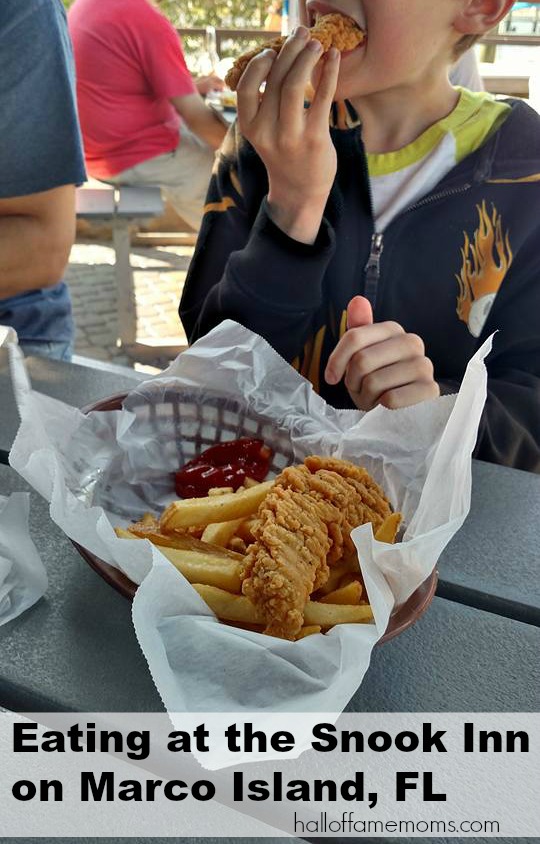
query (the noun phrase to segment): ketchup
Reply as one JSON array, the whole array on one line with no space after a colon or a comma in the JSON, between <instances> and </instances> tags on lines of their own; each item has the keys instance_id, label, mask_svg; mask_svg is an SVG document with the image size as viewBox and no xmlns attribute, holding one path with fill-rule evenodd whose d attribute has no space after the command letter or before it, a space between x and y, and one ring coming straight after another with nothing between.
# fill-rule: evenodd
<instances>
[{"instance_id":1,"label":"ketchup","mask_svg":"<svg viewBox=\"0 0 540 844\"><path fill-rule=\"evenodd\" d=\"M261 439L243 438L210 446L198 457L191 460L175 473L175 487L177 495L183 498L204 497L212 487L231 487L235 490L239 488L247 477L261 482L266 477L273 452Z\"/></svg>"}]
</instances>

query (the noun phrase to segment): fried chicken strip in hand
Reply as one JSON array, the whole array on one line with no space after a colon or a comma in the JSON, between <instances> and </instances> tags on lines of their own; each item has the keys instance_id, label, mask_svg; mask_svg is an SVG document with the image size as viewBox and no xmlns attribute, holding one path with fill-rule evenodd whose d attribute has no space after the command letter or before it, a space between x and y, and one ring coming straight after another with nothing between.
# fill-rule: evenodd
<instances>
[{"instance_id":1,"label":"fried chicken strip in hand","mask_svg":"<svg viewBox=\"0 0 540 844\"><path fill-rule=\"evenodd\" d=\"M242 591L259 609L266 621L265 633L293 640L303 625L305 603L311 594L328 580L329 566L338 560L351 543L350 534L351 528L370 520L377 526L391 510L381 490L364 470L339 459L308 457L304 465L285 469L280 475L258 510L258 520L253 527L254 543L249 546L241 575L243 582Z\"/></svg>"},{"instance_id":2,"label":"fried chicken strip in hand","mask_svg":"<svg viewBox=\"0 0 540 844\"><path fill-rule=\"evenodd\" d=\"M310 31L310 36L320 42L325 53L333 46L341 52L353 49L365 40L365 32L361 30L354 20L339 13L333 13L326 15L320 16ZM286 36L282 36L264 44L258 48L240 56L236 61L225 77L225 83L231 90L235 91L242 75L249 62L257 55L265 49L273 49L278 53L286 40Z\"/></svg>"}]
</instances>

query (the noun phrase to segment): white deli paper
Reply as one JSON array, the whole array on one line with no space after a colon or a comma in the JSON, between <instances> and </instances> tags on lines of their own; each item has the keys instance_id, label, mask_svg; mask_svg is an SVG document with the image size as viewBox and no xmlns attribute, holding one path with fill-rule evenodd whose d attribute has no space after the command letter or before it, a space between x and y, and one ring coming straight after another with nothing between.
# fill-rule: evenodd
<instances>
[{"instance_id":1,"label":"white deli paper","mask_svg":"<svg viewBox=\"0 0 540 844\"><path fill-rule=\"evenodd\" d=\"M0 626L14 619L40 599L46 591L48 583L46 571L28 531L29 493L11 493L8 498L0 495Z\"/></svg>"},{"instance_id":2,"label":"white deli paper","mask_svg":"<svg viewBox=\"0 0 540 844\"><path fill-rule=\"evenodd\" d=\"M46 591L48 584L47 573L36 548L29 534L28 521L30 502L29 493L12 493L9 497L0 495L0 626L16 618L40 599ZM17 333L9 326L0 325L0 347L9 347L12 355L22 357L18 344ZM23 369L23 382L27 382L26 373Z\"/></svg>"},{"instance_id":3,"label":"white deli paper","mask_svg":"<svg viewBox=\"0 0 540 844\"><path fill-rule=\"evenodd\" d=\"M10 455L10 464L51 503L51 518L73 539L141 584L132 606L136 634L159 692L169 712L340 712L361 683L368 666L372 648L385 631L394 606L403 603L431 573L443 548L462 524L470 507L471 456L486 395L487 374L483 361L492 346L488 340L470 362L459 393L395 412L379 407L368 413L334 410L315 394L310 384L280 358L262 338L227 320L178 357L164 373L141 384L129 394L122 411L94 412L88 415L44 396L22 390L20 404L22 423ZM406 529L402 541L392 546L374 541L370 524L353 531L376 623L368 625L339 625L326 634L291 642L220 624L192 587L149 541L117 539L112 528L147 510L158 512L174 497L173 474L183 461L212 442L217 429L225 440L256 433L276 448L279 463L300 461L309 453L343 457L366 467L385 490L394 508L403 512ZM14 371L15 383L25 381ZM14 370L22 365L14 355Z\"/></svg>"}]
</instances>

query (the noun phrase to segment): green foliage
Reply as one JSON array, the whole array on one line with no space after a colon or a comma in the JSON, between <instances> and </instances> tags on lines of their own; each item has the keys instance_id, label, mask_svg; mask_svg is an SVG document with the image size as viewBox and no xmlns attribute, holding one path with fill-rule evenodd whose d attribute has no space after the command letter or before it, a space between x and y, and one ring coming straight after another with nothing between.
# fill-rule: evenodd
<instances>
[{"instance_id":1,"label":"green foliage","mask_svg":"<svg viewBox=\"0 0 540 844\"><path fill-rule=\"evenodd\" d=\"M214 2L214 0L163 0L160 4L160 8L177 27L197 27L209 25L226 28L239 27L257 27L262 25L267 12L268 3L264 0L225 0L225 2Z\"/></svg>"},{"instance_id":2,"label":"green foliage","mask_svg":"<svg viewBox=\"0 0 540 844\"><path fill-rule=\"evenodd\" d=\"M176 27L199 27L209 25L226 28L239 27L258 27L262 25L270 4L267 0L225 0L221 2L214 2L214 0L161 0L159 7ZM65 8L69 8L75 0L63 0Z\"/></svg>"}]
</instances>

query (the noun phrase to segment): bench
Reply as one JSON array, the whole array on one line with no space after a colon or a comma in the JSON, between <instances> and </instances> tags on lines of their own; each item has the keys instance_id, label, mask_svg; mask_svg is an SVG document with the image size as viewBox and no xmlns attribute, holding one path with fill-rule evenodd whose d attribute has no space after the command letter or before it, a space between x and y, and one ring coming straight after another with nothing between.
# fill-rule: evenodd
<instances>
[{"instance_id":1,"label":"bench","mask_svg":"<svg viewBox=\"0 0 540 844\"><path fill-rule=\"evenodd\" d=\"M115 254L115 275L117 291L118 340L122 349L129 358L136 361L155 363L157 359L165 362L175 357L184 346L157 347L137 342L137 311L133 275L130 259L131 248L129 226L144 219L159 216L164 213L164 205L159 187L137 187L123 186L118 188L108 187L98 188L84 187L78 188L76 194L76 212L78 217L89 221L106 223L112 226L113 242Z\"/></svg>"}]
</instances>

